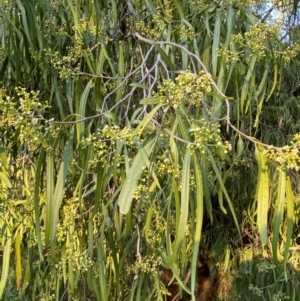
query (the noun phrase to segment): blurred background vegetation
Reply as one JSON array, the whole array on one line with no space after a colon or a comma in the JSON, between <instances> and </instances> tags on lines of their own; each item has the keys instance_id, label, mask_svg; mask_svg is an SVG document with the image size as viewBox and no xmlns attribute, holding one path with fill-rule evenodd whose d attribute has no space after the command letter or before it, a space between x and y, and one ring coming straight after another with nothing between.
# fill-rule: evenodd
<instances>
[{"instance_id":1,"label":"blurred background vegetation","mask_svg":"<svg viewBox=\"0 0 300 301\"><path fill-rule=\"evenodd\" d=\"M0 211L0 259L1 265L0 296L1 300L99 300L239 300L298 300L300 295L299 277L300 155L300 129L299 28L298 1L280 1L126 0L0 0Z\"/></svg>"}]
</instances>

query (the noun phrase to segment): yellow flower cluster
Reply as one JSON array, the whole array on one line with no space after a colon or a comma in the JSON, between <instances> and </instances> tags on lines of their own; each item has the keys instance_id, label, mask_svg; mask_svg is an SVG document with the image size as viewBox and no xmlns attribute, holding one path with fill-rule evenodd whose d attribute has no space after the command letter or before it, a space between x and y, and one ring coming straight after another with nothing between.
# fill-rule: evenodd
<instances>
[{"instance_id":1,"label":"yellow flower cluster","mask_svg":"<svg viewBox=\"0 0 300 301\"><path fill-rule=\"evenodd\" d=\"M198 75L190 72L182 72L175 80L175 82L170 80L165 80L159 88L159 96L167 96L163 100L166 104L166 105L174 107L176 109L182 104L190 105L201 106L202 96L203 98L204 94L212 91L211 75L201 71Z\"/></svg>"},{"instance_id":2,"label":"yellow flower cluster","mask_svg":"<svg viewBox=\"0 0 300 301\"><path fill-rule=\"evenodd\" d=\"M44 119L43 114L49 106L47 102L41 103L39 100L39 91L35 91L27 92L25 88L21 87L17 87L15 90L15 96L13 97L7 96L5 90L0 90L0 115L1 113L0 129L6 132L7 136L15 130L20 130L18 137L19 142L27 144L29 151L33 151L43 143L45 143L44 135L46 131L48 131L50 125L50 121Z\"/></svg>"},{"instance_id":3,"label":"yellow flower cluster","mask_svg":"<svg viewBox=\"0 0 300 301\"><path fill-rule=\"evenodd\" d=\"M280 149L272 147L265 151L265 153L268 159L274 161L279 164L278 168L291 169L297 171L299 171L300 167L300 133L299 133L294 136L294 138L289 146L288 145L281 148Z\"/></svg>"},{"instance_id":4,"label":"yellow flower cluster","mask_svg":"<svg viewBox=\"0 0 300 301\"><path fill-rule=\"evenodd\" d=\"M196 145L197 149L199 149L203 152L205 152L204 148L207 146L211 148L214 147L219 150L221 150L224 155L228 153L231 149L231 145L227 142L223 142L221 137L220 134L219 124L205 121L206 120L202 120L197 124L193 125L190 130L190 131L194 137L194 141Z\"/></svg>"},{"instance_id":5,"label":"yellow flower cluster","mask_svg":"<svg viewBox=\"0 0 300 301\"><path fill-rule=\"evenodd\" d=\"M121 129L120 127L116 126L112 126L110 127L106 125L102 130L98 130L98 132L91 135L81 140L81 147L85 148L91 145L94 150L94 154L93 158L90 162L91 166L96 166L98 163L107 164L107 161L117 159L118 163L119 164L123 163L124 160L122 155L117 154L114 146L117 140L119 140L123 143L130 146L134 144L133 139L131 134L132 130L125 128Z\"/></svg>"}]
</instances>

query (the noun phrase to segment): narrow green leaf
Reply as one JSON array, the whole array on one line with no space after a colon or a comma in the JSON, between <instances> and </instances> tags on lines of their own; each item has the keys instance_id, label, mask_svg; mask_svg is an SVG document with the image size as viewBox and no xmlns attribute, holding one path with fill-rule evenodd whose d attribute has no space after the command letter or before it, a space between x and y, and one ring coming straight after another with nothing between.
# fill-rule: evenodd
<instances>
[{"instance_id":1,"label":"narrow green leaf","mask_svg":"<svg viewBox=\"0 0 300 301\"><path fill-rule=\"evenodd\" d=\"M51 221L53 213L53 205L54 199L53 201L54 181L54 163L53 150L51 150L47 152L46 159L46 211L45 224L46 244L50 245L51 239L51 229L52 225Z\"/></svg>"},{"instance_id":2,"label":"narrow green leaf","mask_svg":"<svg viewBox=\"0 0 300 301\"><path fill-rule=\"evenodd\" d=\"M218 59L218 55L217 51L219 47L220 43L220 38L221 20L221 9L218 9L216 13L216 19L215 23L213 39L212 52L212 59L211 57L212 63L212 74L214 78L216 77L217 73Z\"/></svg>"},{"instance_id":3,"label":"narrow green leaf","mask_svg":"<svg viewBox=\"0 0 300 301\"><path fill-rule=\"evenodd\" d=\"M49 201L53 202L50 205L51 211L47 213L46 220L46 224L50 229L46 232L47 234L49 230L48 238L50 243L54 243L56 235L56 230L59 218L59 211L61 206L64 188L67 175L68 174L69 164L70 163L73 151L73 143L74 129L72 126L70 133L70 137L66 143L65 148L63 154L62 160L56 181L56 184L52 199ZM52 173L51 179L53 177ZM52 172L53 173L53 169Z\"/></svg>"},{"instance_id":4,"label":"narrow green leaf","mask_svg":"<svg viewBox=\"0 0 300 301\"><path fill-rule=\"evenodd\" d=\"M172 62L169 57L166 53L159 45L155 44L155 47L157 51L158 51L161 56L162 59L167 65L171 70L171 71L176 69L175 68Z\"/></svg>"},{"instance_id":5,"label":"narrow green leaf","mask_svg":"<svg viewBox=\"0 0 300 301\"><path fill-rule=\"evenodd\" d=\"M273 73L274 78L273 79L273 84L270 92L269 93L268 98L267 96L266 103L269 100L275 90L275 89L278 84L277 77L278 79L278 71L277 58L273 55L274 68Z\"/></svg>"},{"instance_id":6,"label":"narrow green leaf","mask_svg":"<svg viewBox=\"0 0 300 301\"><path fill-rule=\"evenodd\" d=\"M152 206L150 206L147 211L146 219L145 224L145 238L148 243L149 243L149 230L152 231L151 227L152 221L153 211Z\"/></svg>"},{"instance_id":7,"label":"narrow green leaf","mask_svg":"<svg viewBox=\"0 0 300 301\"><path fill-rule=\"evenodd\" d=\"M74 294L74 290L75 286L74 279L73 262L69 260L67 260L67 277L69 288L71 294ZM67 232L66 239L66 245L68 249L73 249L73 238L72 240L71 235L68 230Z\"/></svg>"},{"instance_id":8,"label":"narrow green leaf","mask_svg":"<svg viewBox=\"0 0 300 301\"><path fill-rule=\"evenodd\" d=\"M204 40L204 44L202 52L203 59L202 57L203 63L208 70L210 70L211 58L211 43L210 32L206 32L205 35Z\"/></svg>"},{"instance_id":9,"label":"narrow green leaf","mask_svg":"<svg viewBox=\"0 0 300 301\"><path fill-rule=\"evenodd\" d=\"M3 147L2 143L0 143L0 161L2 166L2 170L5 169L3 170L8 170L8 163L6 155L4 145Z\"/></svg>"},{"instance_id":10,"label":"narrow green leaf","mask_svg":"<svg viewBox=\"0 0 300 301\"><path fill-rule=\"evenodd\" d=\"M181 199L181 204L180 213L179 224L176 230L176 236L173 253L171 257L167 262L167 266L172 266L174 262L180 253L180 249L184 239L185 235L188 217L189 200L189 196L190 190L189 192L190 172L190 163L191 153L189 147L185 153L182 170L182 176Z\"/></svg>"},{"instance_id":11,"label":"narrow green leaf","mask_svg":"<svg viewBox=\"0 0 300 301\"><path fill-rule=\"evenodd\" d=\"M273 230L272 244L273 258L276 264L277 262L278 264L279 246L279 235L282 224L283 215L285 198L286 186L286 175L284 171L280 169L279 174L278 180L277 195L276 206L274 215L273 224L272 230Z\"/></svg>"},{"instance_id":12,"label":"narrow green leaf","mask_svg":"<svg viewBox=\"0 0 300 301\"><path fill-rule=\"evenodd\" d=\"M224 96L218 93L214 92L209 92L205 94L208 96L212 96L216 98L220 99L235 100L233 99L235 98L231 97Z\"/></svg>"},{"instance_id":13,"label":"narrow green leaf","mask_svg":"<svg viewBox=\"0 0 300 301\"><path fill-rule=\"evenodd\" d=\"M176 8L181 19L185 18L184 17L184 14L181 4L182 3L177 0L172 0Z\"/></svg>"},{"instance_id":14,"label":"narrow green leaf","mask_svg":"<svg viewBox=\"0 0 300 301\"><path fill-rule=\"evenodd\" d=\"M237 144L237 148L236 157L239 158L243 152L244 148L243 138L242 140L241 135L239 135L238 143Z\"/></svg>"},{"instance_id":15,"label":"narrow green leaf","mask_svg":"<svg viewBox=\"0 0 300 301\"><path fill-rule=\"evenodd\" d=\"M61 259L62 263L61 264L63 280L64 283L67 283L67 267L68 259L67 257L68 255L66 251L67 247L66 248L67 242L65 242L62 246L60 250L61 252Z\"/></svg>"},{"instance_id":16,"label":"narrow green leaf","mask_svg":"<svg viewBox=\"0 0 300 301\"><path fill-rule=\"evenodd\" d=\"M177 118L173 124L172 130L170 136L170 148L172 156L174 163L174 164L176 167L179 163L179 154L177 146L174 138L174 134L177 128L178 124L178 121Z\"/></svg>"},{"instance_id":17,"label":"narrow green leaf","mask_svg":"<svg viewBox=\"0 0 300 301\"><path fill-rule=\"evenodd\" d=\"M206 146L205 149L207 153L208 154L214 171L217 177L221 188L224 194L227 201L237 229L239 234L240 238L242 237L241 232L241 231L236 215L234 208L226 189L223 182L222 177L211 152Z\"/></svg>"},{"instance_id":18,"label":"narrow green leaf","mask_svg":"<svg viewBox=\"0 0 300 301\"><path fill-rule=\"evenodd\" d=\"M104 232L104 228L102 225L101 230L101 234L98 241L98 264L99 282L101 298L101 301L106 301L107 299L108 294L107 293L107 283L106 279L107 279L105 271L106 271L106 264L105 266L106 259L104 247L105 246L104 241L105 241Z\"/></svg>"},{"instance_id":19,"label":"narrow green leaf","mask_svg":"<svg viewBox=\"0 0 300 301\"><path fill-rule=\"evenodd\" d=\"M257 193L256 195L257 199L257 225L260 236L261 243L264 245L267 243L268 223L268 219L269 197L269 180L267 160L265 155L263 153L263 149L261 150L257 145L255 149L255 154L258 165L258 170Z\"/></svg>"},{"instance_id":20,"label":"narrow green leaf","mask_svg":"<svg viewBox=\"0 0 300 301\"><path fill-rule=\"evenodd\" d=\"M194 154L193 156L195 173L196 185L196 201L197 205L196 210L196 219L195 223L196 223L194 238L193 254L192 258L191 273L191 292L194 292L196 288L196 280L198 260L198 256L201 238L202 227L203 219L203 185L201 169L199 161L196 155ZM192 298L194 298L194 294L192 294Z\"/></svg>"},{"instance_id":21,"label":"narrow green leaf","mask_svg":"<svg viewBox=\"0 0 300 301\"><path fill-rule=\"evenodd\" d=\"M124 51L124 44L122 43L117 44L119 45L119 53L118 58L119 58L118 62L119 72L120 76L123 77L125 76L125 68Z\"/></svg>"},{"instance_id":22,"label":"narrow green leaf","mask_svg":"<svg viewBox=\"0 0 300 301\"><path fill-rule=\"evenodd\" d=\"M149 90L149 87L146 85L138 83L131 83L129 86L140 88L145 90Z\"/></svg>"},{"instance_id":23,"label":"narrow green leaf","mask_svg":"<svg viewBox=\"0 0 300 301\"><path fill-rule=\"evenodd\" d=\"M269 72L269 68L267 66L263 76L260 84L256 93L256 98L260 97L260 101L257 104L257 109L256 116L254 124L254 127L258 127L260 119L260 115L262 110L263 103L265 102L265 95L267 83L267 80Z\"/></svg>"},{"instance_id":24,"label":"narrow green leaf","mask_svg":"<svg viewBox=\"0 0 300 301\"><path fill-rule=\"evenodd\" d=\"M201 168L203 185L204 196L205 206L206 212L208 213L211 223L213 223L212 203L211 200L211 191L209 181L210 176L210 172L208 169L208 161L207 154L205 153L201 155L201 165L200 163Z\"/></svg>"},{"instance_id":25,"label":"narrow green leaf","mask_svg":"<svg viewBox=\"0 0 300 301\"><path fill-rule=\"evenodd\" d=\"M94 255L93 253L94 251L94 243L95 245L94 236L94 226L92 212L91 212L89 216L88 223L88 255L91 259ZM101 297L100 296L100 291L98 285L95 280L95 278L93 275L94 270L94 266L88 266L87 276L87 280L88 286L91 291L95 292L98 301L100 301Z\"/></svg>"},{"instance_id":26,"label":"narrow green leaf","mask_svg":"<svg viewBox=\"0 0 300 301\"><path fill-rule=\"evenodd\" d=\"M156 104L161 103L164 101L160 98L162 97L155 96L157 97L146 98L141 100L140 103L145 105L147 104L151 105L149 104Z\"/></svg>"},{"instance_id":27,"label":"narrow green leaf","mask_svg":"<svg viewBox=\"0 0 300 301\"><path fill-rule=\"evenodd\" d=\"M145 0L146 4L147 4L147 8L150 9L151 13L154 14L155 14L157 9L156 6L152 0Z\"/></svg>"},{"instance_id":28,"label":"narrow green leaf","mask_svg":"<svg viewBox=\"0 0 300 301\"><path fill-rule=\"evenodd\" d=\"M35 227L37 238L38 250L41 261L43 259L42 248L41 228L40 221L40 215L41 215L40 211L40 207L39 203L40 199L40 187L42 180L42 171L44 163L45 154L45 150L46 149L42 148L41 149L36 166L35 176L34 191L33 202L34 200L34 209L35 223Z\"/></svg>"},{"instance_id":29,"label":"narrow green leaf","mask_svg":"<svg viewBox=\"0 0 300 301\"><path fill-rule=\"evenodd\" d=\"M148 154L145 151L140 145L139 142L136 142L136 143L141 154L144 162L149 170L154 180L155 185L161 190L161 187L158 179L155 172L151 166L150 167L150 162ZM150 190L151 192L151 189Z\"/></svg>"},{"instance_id":30,"label":"narrow green leaf","mask_svg":"<svg viewBox=\"0 0 300 301\"><path fill-rule=\"evenodd\" d=\"M5 172L0 172L0 182L2 186L2 187L11 188L12 186L7 173Z\"/></svg>"},{"instance_id":31,"label":"narrow green leaf","mask_svg":"<svg viewBox=\"0 0 300 301\"><path fill-rule=\"evenodd\" d=\"M131 167L126 175L126 179L124 183L120 194L118 200L119 209L121 214L127 214L130 208L133 199L134 193L137 187L138 183L143 171L147 164L144 160L142 152L140 150L134 159ZM155 139L152 139L145 145L143 150L145 154L149 157L155 145Z\"/></svg>"},{"instance_id":32,"label":"narrow green leaf","mask_svg":"<svg viewBox=\"0 0 300 301\"><path fill-rule=\"evenodd\" d=\"M32 41L32 39L31 35L29 31L29 28L27 20L27 16L26 11L23 5L20 0L16 0L16 2L21 12L20 14L24 30L26 37L28 41L28 42L32 48L33 49L34 49Z\"/></svg>"},{"instance_id":33,"label":"narrow green leaf","mask_svg":"<svg viewBox=\"0 0 300 301\"><path fill-rule=\"evenodd\" d=\"M185 110L178 110L176 113L176 120L177 120L180 131L181 134L184 140L188 142L192 140L190 138L189 135L189 130L186 123L185 123L181 114Z\"/></svg>"},{"instance_id":34,"label":"narrow green leaf","mask_svg":"<svg viewBox=\"0 0 300 301\"><path fill-rule=\"evenodd\" d=\"M22 244L21 237L22 233L21 232L21 227L20 227L15 231L17 231L15 237L15 244L14 242L15 250L14 248L15 253L15 257L16 275L16 280L17 290L20 290L22 283L22 266L21 259L22 261L21 252L21 242Z\"/></svg>"},{"instance_id":35,"label":"narrow green leaf","mask_svg":"<svg viewBox=\"0 0 300 301\"><path fill-rule=\"evenodd\" d=\"M143 130L148 124L154 116L159 109L164 105L160 103L148 113L148 115L144 118L143 119L133 132L132 134L133 136L138 135L140 135Z\"/></svg>"},{"instance_id":36,"label":"narrow green leaf","mask_svg":"<svg viewBox=\"0 0 300 301\"><path fill-rule=\"evenodd\" d=\"M286 202L287 212L286 216L287 220L286 239L284 254L284 268L285 278L287 282L287 273L286 268L288 260L288 257L290 249L293 231L294 219L294 205L295 199L292 188L290 176L287 176L286 181Z\"/></svg>"},{"instance_id":37,"label":"narrow green leaf","mask_svg":"<svg viewBox=\"0 0 300 301\"><path fill-rule=\"evenodd\" d=\"M6 286L7 278L8 280L9 268L10 261L11 247L12 241L11 234L7 232L7 236L4 244L2 259L2 266L0 284L0 298L2 298L3 293Z\"/></svg>"},{"instance_id":38,"label":"narrow green leaf","mask_svg":"<svg viewBox=\"0 0 300 301\"><path fill-rule=\"evenodd\" d=\"M104 116L109 120L110 120L114 123L117 123L118 118L117 117L114 113L108 112L104 112L103 115Z\"/></svg>"},{"instance_id":39,"label":"narrow green leaf","mask_svg":"<svg viewBox=\"0 0 300 301\"><path fill-rule=\"evenodd\" d=\"M171 271L172 269L173 276L177 281L179 286L185 291L189 294L191 294L191 292L186 286L181 279L181 278L178 272L178 268L176 264L174 262L170 267ZM167 256L165 252L163 251L162 250L161 254L164 261L167 261Z\"/></svg>"},{"instance_id":40,"label":"narrow green leaf","mask_svg":"<svg viewBox=\"0 0 300 301\"><path fill-rule=\"evenodd\" d=\"M249 93L248 93L251 80L252 77L256 75L255 74L254 70L256 62L257 56L253 56L250 62L249 68L246 76L244 82L241 93L240 102L240 109L243 115L244 114L247 112L247 111L245 102L249 95Z\"/></svg>"},{"instance_id":41,"label":"narrow green leaf","mask_svg":"<svg viewBox=\"0 0 300 301\"><path fill-rule=\"evenodd\" d=\"M228 5L228 10L227 23L226 38L224 46L225 47L228 49L232 40L232 33L234 25L235 19L235 13L232 4Z\"/></svg>"},{"instance_id":42,"label":"narrow green leaf","mask_svg":"<svg viewBox=\"0 0 300 301\"><path fill-rule=\"evenodd\" d=\"M89 95L94 79L91 79L87 84L80 98L80 103L79 110L78 114L77 119L81 119L87 116L86 115L87 102L89 98ZM85 132L85 123L83 122L82 121L79 125L80 129L80 134L79 132L80 138Z\"/></svg>"}]
</instances>

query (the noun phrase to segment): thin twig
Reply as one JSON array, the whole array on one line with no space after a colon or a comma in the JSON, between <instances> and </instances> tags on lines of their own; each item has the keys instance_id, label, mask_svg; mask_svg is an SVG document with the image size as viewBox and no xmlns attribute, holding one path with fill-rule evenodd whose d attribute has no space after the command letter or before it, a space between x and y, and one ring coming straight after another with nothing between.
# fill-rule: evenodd
<instances>
[{"instance_id":1,"label":"thin twig","mask_svg":"<svg viewBox=\"0 0 300 301\"><path fill-rule=\"evenodd\" d=\"M141 69L144 63L148 58L154 46L152 46L147 53L144 60L142 62L139 67L138 67L132 72L127 76L125 78L119 85L104 98L104 102L102 107L102 111L104 111L104 105L107 99L121 87L123 86L123 85L131 75L135 74L137 71ZM109 111L110 112L118 106L132 94L136 88L133 88L129 94L128 94L115 104Z\"/></svg>"},{"instance_id":2,"label":"thin twig","mask_svg":"<svg viewBox=\"0 0 300 301\"><path fill-rule=\"evenodd\" d=\"M196 55L188 50L186 47L173 42L167 41L159 41L157 42L147 39L136 32L132 35L137 39L151 45L150 49L148 51L144 57L142 54L142 61L140 65L125 77L114 77L94 76L96 77L100 77L112 79L122 79L122 82L112 91L105 96L102 107L101 113L74 121L56 122L54 124L74 124L97 118L104 116L103 112L106 100L125 84L129 79L133 75L137 73L137 71L141 70L142 78L138 83L144 83L147 78L150 80L152 70L155 69L155 75L152 82L148 95L151 95L152 90L157 82L158 70L158 64L160 64L166 72L167 78L169 78L169 71L166 65L161 59L159 53L156 61L150 69L147 69L146 62L156 44L161 47L161 46L166 45L170 45L178 48L186 52L190 57L192 62L192 58L196 60L206 74L210 74L206 67L200 58ZM224 97L227 111L226 113L227 131L229 131L229 127L242 136L255 144L261 145L267 148L271 147L278 150L282 148L269 145L262 142L244 133L237 128L231 123L230 116L230 103L226 95L221 91L211 76L210 81L215 89L220 95L220 96ZM109 112L113 111L119 105L132 95L137 88L133 87L129 93L125 95L122 99L112 106L109 110ZM180 138L180 137L173 135L174 138L178 140L187 144L195 145L195 143L190 142ZM172 135L170 131L164 128L163 131L170 135ZM129 107L127 106L126 115ZM79 73L83 74L90 75L85 73ZM145 69L146 73L143 73ZM145 107L143 111L145 113Z\"/></svg>"},{"instance_id":3,"label":"thin twig","mask_svg":"<svg viewBox=\"0 0 300 301\"><path fill-rule=\"evenodd\" d=\"M268 145L252 137L247 135L241 131L231 124L230 117L230 104L228 99L226 95L220 90L215 81L211 78L210 79L210 80L212 84L218 93L223 97L224 97L227 109L226 119L227 123L227 129L228 131L230 126L234 131L235 131L248 140L256 144L269 148L271 147L279 150L280 148ZM176 43L167 41L163 41L155 42L151 40L147 39L143 37L138 33L136 31L135 36L136 38L152 45L158 44L159 45L171 45L178 48L183 50L184 51L191 57L195 58L198 63L199 63L203 70L206 74L210 74L204 64L198 56L191 52L185 47Z\"/></svg>"}]
</instances>

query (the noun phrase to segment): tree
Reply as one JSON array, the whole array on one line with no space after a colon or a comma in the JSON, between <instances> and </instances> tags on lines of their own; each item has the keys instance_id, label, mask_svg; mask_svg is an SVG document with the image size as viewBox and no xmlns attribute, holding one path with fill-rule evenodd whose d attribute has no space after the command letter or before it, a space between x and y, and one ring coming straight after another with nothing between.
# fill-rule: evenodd
<instances>
[{"instance_id":1,"label":"tree","mask_svg":"<svg viewBox=\"0 0 300 301\"><path fill-rule=\"evenodd\" d=\"M160 283L166 274L178 281L175 291L196 301L204 289L201 278L218 287L219 297L231 300L243 292L250 301L262 295L269 300L276 297L279 282L286 296L298 295L298 289L294 284L298 267L294 260L293 248L297 247L296 229L299 216L298 180L299 176L299 100L291 94L296 86L297 63L299 47L296 38L282 38L282 26L271 19L250 1L95 1L83 0L79 1L15 0L2 7L1 33L4 46L0 78L3 88L1 92L1 197L3 217L1 224L2 277L0 284L0 294L8 299L11 294L9 283L16 280L20 298L58 299L125 300L164 300L167 283ZM286 11L275 3L274 7L286 15L292 14L292 2ZM224 292L226 276L237 281ZM203 255L204 249L210 250L209 265ZM275 280L270 278L269 269L275 271ZM211 275L203 272L204 262ZM216 284L209 282L215 273Z\"/></svg>"}]
</instances>

